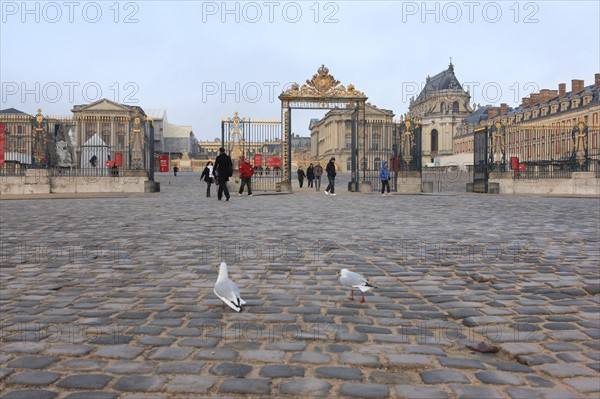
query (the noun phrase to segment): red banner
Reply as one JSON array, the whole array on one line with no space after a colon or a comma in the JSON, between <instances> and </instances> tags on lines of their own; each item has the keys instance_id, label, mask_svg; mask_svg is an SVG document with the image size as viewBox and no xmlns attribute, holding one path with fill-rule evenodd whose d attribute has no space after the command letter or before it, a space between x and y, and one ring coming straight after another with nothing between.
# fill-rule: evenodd
<instances>
[{"instance_id":1,"label":"red banner","mask_svg":"<svg viewBox=\"0 0 600 399\"><path fill-rule=\"evenodd\" d=\"M5 125L4 123L0 123L0 166L4 166L5 160L4 156L5 150Z\"/></svg>"},{"instance_id":2,"label":"red banner","mask_svg":"<svg viewBox=\"0 0 600 399\"><path fill-rule=\"evenodd\" d=\"M262 154L254 154L254 167L261 167L262 165Z\"/></svg>"},{"instance_id":3,"label":"red banner","mask_svg":"<svg viewBox=\"0 0 600 399\"><path fill-rule=\"evenodd\" d=\"M281 167L281 159L277 157L267 157L266 160L266 166L269 167Z\"/></svg>"},{"instance_id":4,"label":"red banner","mask_svg":"<svg viewBox=\"0 0 600 399\"><path fill-rule=\"evenodd\" d=\"M164 172L169 172L169 163L168 156L159 156L159 162L160 172L166 173Z\"/></svg>"},{"instance_id":5,"label":"red banner","mask_svg":"<svg viewBox=\"0 0 600 399\"><path fill-rule=\"evenodd\" d=\"M123 158L122 153L115 153L115 166L120 167L124 166L123 165Z\"/></svg>"}]
</instances>

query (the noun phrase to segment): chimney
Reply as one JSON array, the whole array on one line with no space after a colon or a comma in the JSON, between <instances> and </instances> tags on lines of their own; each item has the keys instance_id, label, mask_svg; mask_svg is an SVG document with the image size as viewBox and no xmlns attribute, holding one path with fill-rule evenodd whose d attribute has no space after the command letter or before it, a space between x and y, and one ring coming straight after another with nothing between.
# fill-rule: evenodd
<instances>
[{"instance_id":1,"label":"chimney","mask_svg":"<svg viewBox=\"0 0 600 399\"><path fill-rule=\"evenodd\" d=\"M530 105L534 105L539 103L541 100L541 94L539 93L533 93L530 95L531 99Z\"/></svg>"},{"instance_id":2,"label":"chimney","mask_svg":"<svg viewBox=\"0 0 600 399\"><path fill-rule=\"evenodd\" d=\"M600 87L600 73L596 73L595 76L595 85L598 87Z\"/></svg>"},{"instance_id":3,"label":"chimney","mask_svg":"<svg viewBox=\"0 0 600 399\"><path fill-rule=\"evenodd\" d=\"M574 94L582 91L584 87L584 81L582 80L573 79L572 82L572 94Z\"/></svg>"},{"instance_id":4,"label":"chimney","mask_svg":"<svg viewBox=\"0 0 600 399\"><path fill-rule=\"evenodd\" d=\"M498 116L498 110L500 110L496 107L491 107L489 108L487 113L488 119L491 119L497 116Z\"/></svg>"},{"instance_id":5,"label":"chimney","mask_svg":"<svg viewBox=\"0 0 600 399\"><path fill-rule=\"evenodd\" d=\"M545 103L549 101L552 98L556 96L556 90L542 89L540 93L541 95L541 103Z\"/></svg>"},{"instance_id":6,"label":"chimney","mask_svg":"<svg viewBox=\"0 0 600 399\"><path fill-rule=\"evenodd\" d=\"M522 98L522 102L521 106L524 107L528 107L530 104L530 98L528 97L524 97L526 98Z\"/></svg>"},{"instance_id":7,"label":"chimney","mask_svg":"<svg viewBox=\"0 0 600 399\"><path fill-rule=\"evenodd\" d=\"M558 95L561 99L562 98L566 95L566 83L560 83L559 86Z\"/></svg>"},{"instance_id":8,"label":"chimney","mask_svg":"<svg viewBox=\"0 0 600 399\"><path fill-rule=\"evenodd\" d=\"M506 114L507 110L507 104L505 103L501 103L500 111L500 115L502 115Z\"/></svg>"}]
</instances>

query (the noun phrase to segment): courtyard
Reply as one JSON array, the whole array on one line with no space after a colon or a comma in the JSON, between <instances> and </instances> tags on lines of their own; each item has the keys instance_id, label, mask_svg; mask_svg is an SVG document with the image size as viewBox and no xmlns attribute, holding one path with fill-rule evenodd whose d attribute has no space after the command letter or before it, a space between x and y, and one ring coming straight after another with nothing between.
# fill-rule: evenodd
<instances>
[{"instance_id":1,"label":"courtyard","mask_svg":"<svg viewBox=\"0 0 600 399\"><path fill-rule=\"evenodd\" d=\"M425 195L392 195L349 193L343 181L338 184L336 198L303 187L291 195L264 195L238 197L236 187L229 202L206 197L198 174L182 173L176 177L159 173L160 194L107 194L7 200L0 201L2 259L0 273L0 398L67 399L250 397L470 398L593 398L600 394L600 271L598 266L600 237L598 199L464 194L464 182L442 182L447 191ZM230 278L237 283L247 304L239 314L222 307L213 290L220 261L227 261ZM367 294L365 303L347 300L350 293L337 282L342 267L363 274L379 287ZM468 348L483 342L498 352L484 353Z\"/></svg>"}]
</instances>

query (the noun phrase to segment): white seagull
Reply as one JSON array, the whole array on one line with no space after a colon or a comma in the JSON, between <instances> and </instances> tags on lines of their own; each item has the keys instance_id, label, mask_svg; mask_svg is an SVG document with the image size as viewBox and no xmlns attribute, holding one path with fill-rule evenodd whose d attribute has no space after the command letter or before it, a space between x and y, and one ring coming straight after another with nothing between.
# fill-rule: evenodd
<instances>
[{"instance_id":1,"label":"white seagull","mask_svg":"<svg viewBox=\"0 0 600 399\"><path fill-rule=\"evenodd\" d=\"M219 268L219 272L217 280L214 286L214 292L224 303L237 312L242 311L242 305L247 304L240 296L240 292L238 287L233 281L229 279L227 265L225 262L221 262Z\"/></svg>"},{"instance_id":2,"label":"white seagull","mask_svg":"<svg viewBox=\"0 0 600 399\"><path fill-rule=\"evenodd\" d=\"M352 288L350 300L354 300L353 293L353 288L358 288L361 292L362 297L360 302L365 302L364 296L364 292L371 290L373 288L379 288L371 283L365 277L358 273L350 271L345 268L341 269L341 275L339 279L340 282L343 286Z\"/></svg>"}]
</instances>

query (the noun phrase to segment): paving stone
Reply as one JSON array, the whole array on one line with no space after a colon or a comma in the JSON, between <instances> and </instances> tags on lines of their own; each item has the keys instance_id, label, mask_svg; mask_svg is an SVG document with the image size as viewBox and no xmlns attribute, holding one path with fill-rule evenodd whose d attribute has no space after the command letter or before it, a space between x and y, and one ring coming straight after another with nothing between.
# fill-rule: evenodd
<instances>
[{"instance_id":1,"label":"paving stone","mask_svg":"<svg viewBox=\"0 0 600 399\"><path fill-rule=\"evenodd\" d=\"M407 368L411 369L416 368L429 368L434 366L432 361L428 357L424 355L414 354L403 355L395 354L388 354L387 357L390 366L400 368Z\"/></svg>"},{"instance_id":2,"label":"paving stone","mask_svg":"<svg viewBox=\"0 0 600 399\"><path fill-rule=\"evenodd\" d=\"M304 367L293 366L285 365L272 365L262 367L259 373L260 376L270 378L283 378L300 377L304 377L305 371Z\"/></svg>"},{"instance_id":3,"label":"paving stone","mask_svg":"<svg viewBox=\"0 0 600 399\"><path fill-rule=\"evenodd\" d=\"M533 369L525 365L517 363L509 362L489 362L490 365L501 371L520 372L525 373L529 373L533 372Z\"/></svg>"},{"instance_id":4,"label":"paving stone","mask_svg":"<svg viewBox=\"0 0 600 399\"><path fill-rule=\"evenodd\" d=\"M482 382L488 384L514 385L520 385L523 383L521 379L511 374L498 372L478 372L474 375Z\"/></svg>"},{"instance_id":5,"label":"paving stone","mask_svg":"<svg viewBox=\"0 0 600 399\"><path fill-rule=\"evenodd\" d=\"M114 388L120 391L130 391L153 392L162 390L167 379L163 377L155 376L134 375L130 376L124 376L119 379L114 386Z\"/></svg>"},{"instance_id":6,"label":"paving stone","mask_svg":"<svg viewBox=\"0 0 600 399\"><path fill-rule=\"evenodd\" d=\"M172 362L160 362L157 369L157 373L162 374L199 374L204 364L205 363L200 362L190 361L176 361Z\"/></svg>"},{"instance_id":7,"label":"paving stone","mask_svg":"<svg viewBox=\"0 0 600 399\"><path fill-rule=\"evenodd\" d=\"M407 385L397 385L395 388L397 398L402 399L446 399L449 397L447 392L442 388L427 387L423 386Z\"/></svg>"},{"instance_id":8,"label":"paving stone","mask_svg":"<svg viewBox=\"0 0 600 399\"><path fill-rule=\"evenodd\" d=\"M455 393L457 399L502 399L503 397L500 392L493 388L486 387L470 386L451 386L452 391Z\"/></svg>"},{"instance_id":9,"label":"paving stone","mask_svg":"<svg viewBox=\"0 0 600 399\"><path fill-rule=\"evenodd\" d=\"M274 350L256 350L254 351L246 351L240 352L241 357L245 360L261 362L265 362L280 363L282 362L286 352Z\"/></svg>"},{"instance_id":10,"label":"paving stone","mask_svg":"<svg viewBox=\"0 0 600 399\"><path fill-rule=\"evenodd\" d=\"M345 352L339 355L339 363L358 365L365 366L377 367L381 365L380 364L378 357L374 355L366 355L362 354Z\"/></svg>"},{"instance_id":11,"label":"paving stone","mask_svg":"<svg viewBox=\"0 0 600 399\"><path fill-rule=\"evenodd\" d=\"M43 390L21 390L15 391L9 393L2 397L2 399L53 399L57 397L57 393L51 391Z\"/></svg>"},{"instance_id":12,"label":"paving stone","mask_svg":"<svg viewBox=\"0 0 600 399\"><path fill-rule=\"evenodd\" d=\"M524 377L529 381L530 385L534 387L549 388L553 387L556 385L554 383L536 375L528 375Z\"/></svg>"},{"instance_id":13,"label":"paving stone","mask_svg":"<svg viewBox=\"0 0 600 399\"><path fill-rule=\"evenodd\" d=\"M238 363L230 363L227 362L212 366L210 369L210 373L217 375L233 376L240 378L244 377L252 371L252 366Z\"/></svg>"},{"instance_id":14,"label":"paving stone","mask_svg":"<svg viewBox=\"0 0 600 399\"><path fill-rule=\"evenodd\" d=\"M8 384L36 385L42 386L46 386L51 384L60 378L61 375L58 373L43 371L30 371L14 375L8 380Z\"/></svg>"},{"instance_id":15,"label":"paving stone","mask_svg":"<svg viewBox=\"0 0 600 399\"><path fill-rule=\"evenodd\" d=\"M121 374L144 374L151 373L155 368L155 363L149 362L140 361L118 360L105 367L105 371L112 373Z\"/></svg>"},{"instance_id":16,"label":"paving stone","mask_svg":"<svg viewBox=\"0 0 600 399\"><path fill-rule=\"evenodd\" d=\"M301 395L309 398L316 397L330 397L331 384L323 380L313 379L296 379L283 382L280 387L280 393L287 395Z\"/></svg>"},{"instance_id":17,"label":"paving stone","mask_svg":"<svg viewBox=\"0 0 600 399\"><path fill-rule=\"evenodd\" d=\"M538 390L512 387L510 387L505 390L509 395L511 399L537 399L541 398L546 399L579 399L577 395L571 392L563 390L552 390L540 389Z\"/></svg>"},{"instance_id":18,"label":"paving stone","mask_svg":"<svg viewBox=\"0 0 600 399\"><path fill-rule=\"evenodd\" d=\"M111 345L102 347L95 352L94 355L100 357L112 358L123 359L127 359L132 360L139 356L144 350L144 348L135 346L127 345Z\"/></svg>"},{"instance_id":19,"label":"paving stone","mask_svg":"<svg viewBox=\"0 0 600 399\"><path fill-rule=\"evenodd\" d=\"M578 392L587 393L600 393L600 383L597 376L593 377L584 377L568 379L565 380L565 383L575 388Z\"/></svg>"},{"instance_id":20,"label":"paving stone","mask_svg":"<svg viewBox=\"0 0 600 399\"><path fill-rule=\"evenodd\" d=\"M51 356L42 356L38 357L34 356L27 356L23 357L17 358L9 363L7 367L14 368L37 369L45 369L52 364L60 360L60 358Z\"/></svg>"},{"instance_id":21,"label":"paving stone","mask_svg":"<svg viewBox=\"0 0 600 399\"><path fill-rule=\"evenodd\" d=\"M146 357L153 360L180 360L184 359L189 356L192 352L192 350L188 348L161 347L149 353Z\"/></svg>"},{"instance_id":22,"label":"paving stone","mask_svg":"<svg viewBox=\"0 0 600 399\"><path fill-rule=\"evenodd\" d=\"M389 390L386 385L378 384L345 383L342 383L340 389L340 395L352 397L367 398L387 398L389 395Z\"/></svg>"},{"instance_id":23,"label":"paving stone","mask_svg":"<svg viewBox=\"0 0 600 399\"><path fill-rule=\"evenodd\" d=\"M97 374L80 374L78 375L72 375L68 376L58 383L57 386L62 388L77 389L101 389L105 387L113 377L105 375Z\"/></svg>"},{"instance_id":24,"label":"paving stone","mask_svg":"<svg viewBox=\"0 0 600 399\"><path fill-rule=\"evenodd\" d=\"M496 316L473 316L471 317L467 317L463 319L463 324L468 327L473 327L485 325L496 324L506 324L510 323L510 320L504 317Z\"/></svg>"},{"instance_id":25,"label":"paving stone","mask_svg":"<svg viewBox=\"0 0 600 399\"><path fill-rule=\"evenodd\" d=\"M362 372L358 368L344 367L319 367L314 372L316 377L323 378L329 378L347 380L362 380L363 376Z\"/></svg>"},{"instance_id":26,"label":"paving stone","mask_svg":"<svg viewBox=\"0 0 600 399\"><path fill-rule=\"evenodd\" d=\"M271 342L266 345L266 350L292 351L304 351L307 346L306 342L293 342L278 341L274 342Z\"/></svg>"},{"instance_id":27,"label":"paving stone","mask_svg":"<svg viewBox=\"0 0 600 399\"><path fill-rule=\"evenodd\" d=\"M200 350L195 356L196 359L217 360L235 360L238 356L238 352L234 350L230 349L220 348L216 348L212 349L208 349Z\"/></svg>"},{"instance_id":28,"label":"paving stone","mask_svg":"<svg viewBox=\"0 0 600 399\"><path fill-rule=\"evenodd\" d=\"M581 376L591 376L596 374L592 370L575 365L571 364L545 364L540 366L539 369L552 376L553 377L565 378Z\"/></svg>"},{"instance_id":29,"label":"paving stone","mask_svg":"<svg viewBox=\"0 0 600 399\"><path fill-rule=\"evenodd\" d=\"M392 385L393 384L408 384L412 382L411 376L407 374L390 372L382 371L372 371L369 375L368 382L378 384Z\"/></svg>"},{"instance_id":30,"label":"paving stone","mask_svg":"<svg viewBox=\"0 0 600 399\"><path fill-rule=\"evenodd\" d=\"M226 379L221 385L218 392L225 393L249 394L258 395L265 395L270 393L271 388L270 386L272 381L263 379Z\"/></svg>"},{"instance_id":31,"label":"paving stone","mask_svg":"<svg viewBox=\"0 0 600 399\"><path fill-rule=\"evenodd\" d=\"M421 371L420 375L424 383L429 384L436 384L457 382L458 383L469 383L470 381L468 377L464 374L460 372L453 370L434 370L430 371Z\"/></svg>"},{"instance_id":32,"label":"paving stone","mask_svg":"<svg viewBox=\"0 0 600 399\"><path fill-rule=\"evenodd\" d=\"M485 365L478 361L473 359L456 358L444 357L439 357L438 359L441 365L447 367L454 368L477 369L485 369Z\"/></svg>"},{"instance_id":33,"label":"paving stone","mask_svg":"<svg viewBox=\"0 0 600 399\"><path fill-rule=\"evenodd\" d=\"M518 362L524 364L529 365L527 366L549 363L556 363L556 359L548 355L518 355L517 358Z\"/></svg>"},{"instance_id":34,"label":"paving stone","mask_svg":"<svg viewBox=\"0 0 600 399\"><path fill-rule=\"evenodd\" d=\"M304 363L320 364L331 363L331 356L326 354L311 352L303 352L292 355L291 362Z\"/></svg>"},{"instance_id":35,"label":"paving stone","mask_svg":"<svg viewBox=\"0 0 600 399\"><path fill-rule=\"evenodd\" d=\"M79 392L73 393L65 397L65 399L116 399L118 395L117 393L105 392Z\"/></svg>"},{"instance_id":36,"label":"paving stone","mask_svg":"<svg viewBox=\"0 0 600 399\"><path fill-rule=\"evenodd\" d=\"M216 382L216 378L211 376L185 375L175 375L169 382L166 388L166 392L181 393L199 393L204 394L208 392L212 386L214 386Z\"/></svg>"},{"instance_id":37,"label":"paving stone","mask_svg":"<svg viewBox=\"0 0 600 399\"><path fill-rule=\"evenodd\" d=\"M520 355L535 354L540 353L540 348L537 346L532 344L516 343L506 343L501 345L501 350L507 353L511 357L515 358Z\"/></svg>"}]
</instances>

